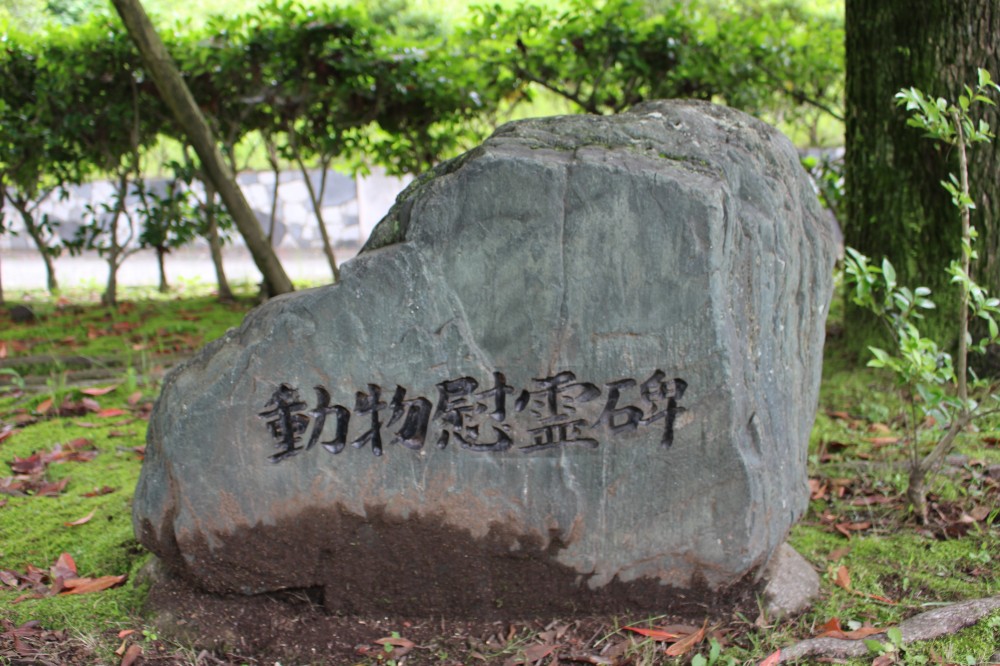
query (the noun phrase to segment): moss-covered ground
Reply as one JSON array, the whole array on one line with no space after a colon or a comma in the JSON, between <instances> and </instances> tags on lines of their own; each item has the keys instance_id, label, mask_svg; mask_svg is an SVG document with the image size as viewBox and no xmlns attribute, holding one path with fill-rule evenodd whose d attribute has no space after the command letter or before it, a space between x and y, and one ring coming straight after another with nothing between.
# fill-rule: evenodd
<instances>
[{"instance_id":1,"label":"moss-covered ground","mask_svg":"<svg viewBox=\"0 0 1000 666\"><path fill-rule=\"evenodd\" d=\"M49 663L122 663L129 655L123 644L140 644L149 663L227 663L221 655L199 659L193 647L164 643L141 615L146 592L140 571L149 558L132 536L130 501L141 465L148 412L158 390L156 366L189 353L238 323L252 304L249 296L234 305L219 305L208 293L163 297L148 293L124 294L125 304L111 311L79 295L54 299L38 294L19 295L0 311L0 490L0 573L0 626L0 664L18 662L12 628L33 620L50 632ZM931 522L920 525L904 504L906 454L897 440L899 400L889 379L860 365L840 349L834 319L827 347L820 407L810 446L811 507L793 531L789 541L822 575L822 595L811 610L796 618L736 617L679 657L666 656L670 643L635 637L614 661L590 663L672 664L757 664L778 649L816 635L833 619L846 631L863 626L890 627L915 614L953 602L1000 594L1000 436L994 423L980 423L977 431L966 433L931 488ZM1000 613L994 613L955 635L913 644L884 656L881 663L986 664L1000 657ZM512 626L490 653L470 638L463 653L439 649L416 663L523 663L543 634ZM88 594L57 594L51 570L64 553L73 557L79 577L129 576L124 584ZM63 360L71 355L99 359L108 374L89 381L76 376ZM623 618L592 638L590 654L621 637L620 625L638 619ZM13 322L8 309L19 302L31 305L38 320L32 323ZM360 654L356 663L390 664L392 651ZM872 664L878 654L841 663ZM33 357L32 364L18 364L18 357Z\"/></svg>"}]
</instances>

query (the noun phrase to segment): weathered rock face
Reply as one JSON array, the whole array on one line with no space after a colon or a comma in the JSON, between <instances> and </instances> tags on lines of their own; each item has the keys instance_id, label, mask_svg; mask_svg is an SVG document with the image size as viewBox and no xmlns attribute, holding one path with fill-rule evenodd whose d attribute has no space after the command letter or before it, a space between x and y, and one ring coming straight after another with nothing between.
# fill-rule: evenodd
<instances>
[{"instance_id":1,"label":"weathered rock face","mask_svg":"<svg viewBox=\"0 0 1000 666\"><path fill-rule=\"evenodd\" d=\"M657 101L618 116L552 118L507 124L480 147L417 181L403 195L358 257L344 265L341 284L274 299L168 378L154 413L134 508L135 532L169 564L209 590L251 593L293 587L324 588L326 605L346 612L402 607L409 613L534 612L551 608L661 605L693 588L732 589L763 566L807 504L806 453L817 398L825 318L832 288L833 241L791 145L778 132L738 112L701 103Z\"/></svg>"}]
</instances>

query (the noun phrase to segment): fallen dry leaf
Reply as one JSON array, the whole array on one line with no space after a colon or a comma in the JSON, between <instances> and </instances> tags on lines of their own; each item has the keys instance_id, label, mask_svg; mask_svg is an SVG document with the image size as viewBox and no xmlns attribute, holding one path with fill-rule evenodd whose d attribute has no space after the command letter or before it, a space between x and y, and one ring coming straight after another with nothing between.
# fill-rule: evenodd
<instances>
[{"instance_id":1,"label":"fallen dry leaf","mask_svg":"<svg viewBox=\"0 0 1000 666\"><path fill-rule=\"evenodd\" d=\"M117 576L105 576L97 578L76 578L64 581L65 588L60 594L70 595L71 594L83 594L101 591L123 584L127 578L127 574Z\"/></svg>"},{"instance_id":2,"label":"fallen dry leaf","mask_svg":"<svg viewBox=\"0 0 1000 666\"><path fill-rule=\"evenodd\" d=\"M897 655L888 653L877 656L872 662L872 666L891 666L896 663L896 659Z\"/></svg>"},{"instance_id":3,"label":"fallen dry leaf","mask_svg":"<svg viewBox=\"0 0 1000 666\"><path fill-rule=\"evenodd\" d=\"M91 396L96 397L108 394L118 388L119 384L103 387L92 387L81 389L81 393Z\"/></svg>"},{"instance_id":4,"label":"fallen dry leaf","mask_svg":"<svg viewBox=\"0 0 1000 666\"><path fill-rule=\"evenodd\" d=\"M507 660L503 666L516 666L533 664L548 656L554 652L557 646L550 644L536 644L525 649L523 653Z\"/></svg>"},{"instance_id":5,"label":"fallen dry leaf","mask_svg":"<svg viewBox=\"0 0 1000 666\"><path fill-rule=\"evenodd\" d=\"M829 637L844 640L859 640L877 634L884 633L886 629L867 626L854 630L848 631L844 631L841 626L838 619L834 618L819 628L823 630L814 637L818 638Z\"/></svg>"},{"instance_id":6,"label":"fallen dry leaf","mask_svg":"<svg viewBox=\"0 0 1000 666\"><path fill-rule=\"evenodd\" d=\"M51 408L53 403L52 399L50 398L40 403L35 409L35 412L42 415L46 414Z\"/></svg>"},{"instance_id":7,"label":"fallen dry leaf","mask_svg":"<svg viewBox=\"0 0 1000 666\"><path fill-rule=\"evenodd\" d=\"M707 619L700 629L686 636L669 647L665 651L666 655L674 657L684 655L704 640L706 634L707 624Z\"/></svg>"},{"instance_id":8,"label":"fallen dry leaf","mask_svg":"<svg viewBox=\"0 0 1000 666\"><path fill-rule=\"evenodd\" d=\"M25 458L19 458L15 456L13 461L9 463L10 468L15 474L28 475L41 473L44 469L46 464L42 457L39 453L35 453Z\"/></svg>"},{"instance_id":9,"label":"fallen dry leaf","mask_svg":"<svg viewBox=\"0 0 1000 666\"><path fill-rule=\"evenodd\" d=\"M110 408L97 411L97 416L104 418L111 417L121 416L127 414L125 410L117 408Z\"/></svg>"},{"instance_id":10,"label":"fallen dry leaf","mask_svg":"<svg viewBox=\"0 0 1000 666\"><path fill-rule=\"evenodd\" d=\"M841 565L837 570L834 581L836 585L848 591L851 591L851 584L849 571L846 566Z\"/></svg>"},{"instance_id":11,"label":"fallen dry leaf","mask_svg":"<svg viewBox=\"0 0 1000 666\"><path fill-rule=\"evenodd\" d=\"M827 556L829 560L834 561L840 560L851 552L851 546L845 546L836 549L830 552L828 556Z\"/></svg>"},{"instance_id":12,"label":"fallen dry leaf","mask_svg":"<svg viewBox=\"0 0 1000 666\"><path fill-rule=\"evenodd\" d=\"M82 496L88 498L100 496L109 494L116 491L116 489L109 486L104 486L100 488L96 488L92 491L83 494Z\"/></svg>"},{"instance_id":13,"label":"fallen dry leaf","mask_svg":"<svg viewBox=\"0 0 1000 666\"><path fill-rule=\"evenodd\" d=\"M680 639L682 635L678 633L666 631L658 628L644 628L640 627L626 626L623 630L631 631L646 637L651 638L657 641L674 642Z\"/></svg>"},{"instance_id":14,"label":"fallen dry leaf","mask_svg":"<svg viewBox=\"0 0 1000 666\"><path fill-rule=\"evenodd\" d=\"M134 643L129 646L124 655L120 664L120 666L131 666L143 655L142 648L139 644Z\"/></svg>"},{"instance_id":15,"label":"fallen dry leaf","mask_svg":"<svg viewBox=\"0 0 1000 666\"><path fill-rule=\"evenodd\" d=\"M63 523L67 527L72 527L79 526L85 524L90 521L93 517L96 510L93 510L85 516L77 520Z\"/></svg>"},{"instance_id":16,"label":"fallen dry leaf","mask_svg":"<svg viewBox=\"0 0 1000 666\"><path fill-rule=\"evenodd\" d=\"M770 655L758 664L758 666L775 666L781 662L781 650L779 649Z\"/></svg>"},{"instance_id":17,"label":"fallen dry leaf","mask_svg":"<svg viewBox=\"0 0 1000 666\"><path fill-rule=\"evenodd\" d=\"M852 499L850 503L853 506L866 506L880 504L888 504L897 500L894 498L879 494L873 494L871 495L866 495Z\"/></svg>"},{"instance_id":18,"label":"fallen dry leaf","mask_svg":"<svg viewBox=\"0 0 1000 666\"><path fill-rule=\"evenodd\" d=\"M417 645L413 642L405 638L392 636L379 639L376 640L375 643L383 646L388 645L408 651L413 649ZM393 654L397 654L396 649Z\"/></svg>"},{"instance_id":19,"label":"fallen dry leaf","mask_svg":"<svg viewBox=\"0 0 1000 666\"><path fill-rule=\"evenodd\" d=\"M70 554L64 552L58 557L56 562L50 569L50 574L53 579L69 579L77 577L77 570L75 562Z\"/></svg>"},{"instance_id":20,"label":"fallen dry leaf","mask_svg":"<svg viewBox=\"0 0 1000 666\"><path fill-rule=\"evenodd\" d=\"M864 521L866 522L848 523L838 523L833 526L839 532L848 538L851 538L851 532L858 531L868 530L872 525L870 521Z\"/></svg>"},{"instance_id":21,"label":"fallen dry leaf","mask_svg":"<svg viewBox=\"0 0 1000 666\"><path fill-rule=\"evenodd\" d=\"M36 497L41 496L57 496L62 493L69 481L71 477L65 477L59 481L42 483L34 493Z\"/></svg>"},{"instance_id":22,"label":"fallen dry leaf","mask_svg":"<svg viewBox=\"0 0 1000 666\"><path fill-rule=\"evenodd\" d=\"M37 422L37 418L26 412L18 412L12 419L15 426L21 427L33 424Z\"/></svg>"},{"instance_id":23,"label":"fallen dry leaf","mask_svg":"<svg viewBox=\"0 0 1000 666\"><path fill-rule=\"evenodd\" d=\"M978 505L969 511L969 515L977 522L985 520L993 511L991 507L984 505Z\"/></svg>"},{"instance_id":24,"label":"fallen dry leaf","mask_svg":"<svg viewBox=\"0 0 1000 666\"><path fill-rule=\"evenodd\" d=\"M855 592L855 593L866 597L879 602L884 603L888 605L896 605L898 603L884 596L875 594L870 594Z\"/></svg>"}]
</instances>

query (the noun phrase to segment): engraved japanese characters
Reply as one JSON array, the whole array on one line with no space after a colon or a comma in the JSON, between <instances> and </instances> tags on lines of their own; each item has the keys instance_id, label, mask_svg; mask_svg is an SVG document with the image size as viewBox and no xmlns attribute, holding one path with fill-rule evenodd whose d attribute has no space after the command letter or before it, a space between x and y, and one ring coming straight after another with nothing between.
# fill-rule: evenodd
<instances>
[{"instance_id":1,"label":"engraved japanese characters","mask_svg":"<svg viewBox=\"0 0 1000 666\"><path fill-rule=\"evenodd\" d=\"M468 376L437 383L438 396L436 409L432 412L432 403L424 396L406 399L406 389L397 385L388 404L381 399L382 388L374 384L368 384L369 393L357 391L354 412L360 416L370 415L369 429L350 441L352 448L362 448L369 444L372 454L378 457L384 453L382 430L400 424L390 444L414 450L423 449L432 419L441 426L436 448L446 449L452 437L463 450L481 453L500 453L512 450L525 454L568 446L599 447L599 435L617 435L663 420L661 447L668 448L673 444L675 417L684 410L677 404L688 386L682 378L667 380L660 369L638 387L644 407L618 405L622 390L637 388L635 379L620 379L606 384L607 396L599 417L592 422L580 417L585 404L602 397L602 390L590 382L577 382L573 372L560 372L554 376L534 379L535 391L521 390L513 406L516 415L529 410L534 427L518 427L517 432L526 432L531 441L516 446L512 438L516 426L507 420L507 396L514 392L502 372L493 372L493 388L477 393L478 381ZM330 405L330 391L324 386L315 386L316 404L309 410L296 388L282 383L275 391L259 416L264 418L278 451L268 457L274 463L315 447L325 430L327 415L334 415L333 438L320 444L328 453L339 454L346 448L352 412L342 405ZM487 442L486 425L492 429L494 442ZM390 414L385 424L379 414L387 408ZM306 446L301 445L302 435L309 431Z\"/></svg>"}]
</instances>

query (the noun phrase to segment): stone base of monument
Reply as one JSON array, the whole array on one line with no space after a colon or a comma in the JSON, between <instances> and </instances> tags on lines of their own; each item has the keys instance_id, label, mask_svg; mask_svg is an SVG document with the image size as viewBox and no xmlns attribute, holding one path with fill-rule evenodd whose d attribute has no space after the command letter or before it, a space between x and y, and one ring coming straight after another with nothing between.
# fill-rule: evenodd
<instances>
[{"instance_id":1,"label":"stone base of monument","mask_svg":"<svg viewBox=\"0 0 1000 666\"><path fill-rule=\"evenodd\" d=\"M302 514L300 520L310 528L297 530L295 543L289 543L284 525L254 527L217 546L188 547L188 552L211 571L225 570L217 584L210 579L194 579L200 587L220 593L232 591L231 582L244 576L263 577L283 575L286 570L310 570L314 584L307 588L312 598L330 612L342 614L392 613L402 607L426 616L497 618L587 613L591 615L641 609L688 615L722 612L753 599L761 587L758 569L719 590L697 576L685 587L666 586L656 578L646 577L624 582L614 579L595 589L587 583L589 577L557 562L561 545L556 534L544 545L538 540L491 527L484 537L474 538L469 532L449 526L443 519L430 516L396 518L374 509L366 516L317 510ZM320 568L311 560L313 552L330 549ZM240 567L252 553L252 568Z\"/></svg>"},{"instance_id":2,"label":"stone base of monument","mask_svg":"<svg viewBox=\"0 0 1000 666\"><path fill-rule=\"evenodd\" d=\"M317 588L293 590L249 596L215 594L203 591L171 573L156 557L138 575L133 584L150 586L145 616L160 638L218 654L252 655L262 663L270 660L313 663L319 653L325 663L353 663L358 660L358 647L401 631L405 639L424 645L437 645L459 660L476 642L498 631L497 627L542 627L555 625L573 627L561 642L582 647L597 633L605 636L614 626L648 619L651 611L627 608L635 599L617 598L625 607L612 611L607 599L585 599L572 590L567 598L552 597L547 607L538 606L536 613L526 613L514 608L494 606L485 617L447 613L427 618L403 600L379 599L379 611L356 614L329 611L323 607L323 591ZM768 622L806 610L818 594L819 578L811 566L787 544L781 545L759 581L747 581L722 593L687 590L662 601L664 605L653 609L659 624L726 623L738 617L756 617ZM444 645L449 639L461 643L456 650ZM559 594L555 584L544 591ZM463 583L456 577L455 588Z\"/></svg>"}]
</instances>

